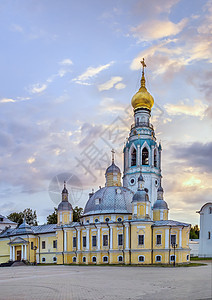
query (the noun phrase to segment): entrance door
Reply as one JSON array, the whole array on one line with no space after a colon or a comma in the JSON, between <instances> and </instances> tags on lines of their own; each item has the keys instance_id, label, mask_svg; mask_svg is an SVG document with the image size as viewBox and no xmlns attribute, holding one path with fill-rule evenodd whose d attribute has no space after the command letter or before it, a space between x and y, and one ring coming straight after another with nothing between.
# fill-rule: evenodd
<instances>
[{"instance_id":1,"label":"entrance door","mask_svg":"<svg viewBox=\"0 0 212 300\"><path fill-rule=\"evenodd\" d=\"M17 261L21 261L21 250L17 250Z\"/></svg>"}]
</instances>

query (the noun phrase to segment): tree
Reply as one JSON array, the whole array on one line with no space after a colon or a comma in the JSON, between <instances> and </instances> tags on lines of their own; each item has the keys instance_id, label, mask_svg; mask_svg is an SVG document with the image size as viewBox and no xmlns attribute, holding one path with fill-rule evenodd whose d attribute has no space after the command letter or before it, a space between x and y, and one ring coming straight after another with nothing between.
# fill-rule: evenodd
<instances>
[{"instance_id":1,"label":"tree","mask_svg":"<svg viewBox=\"0 0 212 300\"><path fill-rule=\"evenodd\" d=\"M190 239L199 239L199 233L200 229L199 229L198 225L194 225L196 226L191 226L190 235Z\"/></svg>"},{"instance_id":2,"label":"tree","mask_svg":"<svg viewBox=\"0 0 212 300\"><path fill-rule=\"evenodd\" d=\"M73 210L73 221L75 222L79 222L80 221L80 217L81 217L83 212L83 208L76 206Z\"/></svg>"},{"instance_id":3,"label":"tree","mask_svg":"<svg viewBox=\"0 0 212 300\"><path fill-rule=\"evenodd\" d=\"M14 212L7 216L7 218L14 222L18 223L18 226L22 224L24 219L24 215L25 215L26 223L30 225L31 226L38 226L37 219L36 211L33 212L32 209L28 208L21 212Z\"/></svg>"},{"instance_id":4,"label":"tree","mask_svg":"<svg viewBox=\"0 0 212 300\"><path fill-rule=\"evenodd\" d=\"M13 222L17 223L18 225L18 226L23 223L23 216L22 212L15 212L11 213L6 217Z\"/></svg>"},{"instance_id":5,"label":"tree","mask_svg":"<svg viewBox=\"0 0 212 300\"><path fill-rule=\"evenodd\" d=\"M57 208L54 207L54 212L48 216L47 217L47 224L57 224Z\"/></svg>"}]
</instances>

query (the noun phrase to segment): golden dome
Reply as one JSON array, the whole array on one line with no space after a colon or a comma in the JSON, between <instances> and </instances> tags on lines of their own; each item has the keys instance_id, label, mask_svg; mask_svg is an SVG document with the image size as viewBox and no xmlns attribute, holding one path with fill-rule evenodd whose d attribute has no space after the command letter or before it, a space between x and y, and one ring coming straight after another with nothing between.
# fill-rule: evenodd
<instances>
[{"instance_id":1,"label":"golden dome","mask_svg":"<svg viewBox=\"0 0 212 300\"><path fill-rule=\"evenodd\" d=\"M140 63L143 63L143 69L141 81L141 86L139 90L133 97L131 101L131 103L134 109L135 110L139 108L145 108L149 110L153 107L154 101L153 97L151 95L147 90L145 84L144 70L144 66L147 66L144 64L144 60Z\"/></svg>"}]
</instances>

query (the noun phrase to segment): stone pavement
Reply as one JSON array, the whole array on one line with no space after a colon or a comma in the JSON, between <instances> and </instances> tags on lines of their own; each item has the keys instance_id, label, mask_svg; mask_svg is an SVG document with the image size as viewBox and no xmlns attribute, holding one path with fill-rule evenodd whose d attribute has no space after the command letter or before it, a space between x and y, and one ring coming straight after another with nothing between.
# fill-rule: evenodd
<instances>
[{"instance_id":1,"label":"stone pavement","mask_svg":"<svg viewBox=\"0 0 212 300\"><path fill-rule=\"evenodd\" d=\"M107 300L132 300L155 299L160 300L173 299L177 299L181 300L186 299L193 300L212 299L212 264L210 261L206 266L166 268L160 267L130 267L98 266L32 266L0 268L0 299L7 300L43 299L52 300L57 299L64 300L68 299L73 300L94 300L98 299Z\"/></svg>"}]
</instances>

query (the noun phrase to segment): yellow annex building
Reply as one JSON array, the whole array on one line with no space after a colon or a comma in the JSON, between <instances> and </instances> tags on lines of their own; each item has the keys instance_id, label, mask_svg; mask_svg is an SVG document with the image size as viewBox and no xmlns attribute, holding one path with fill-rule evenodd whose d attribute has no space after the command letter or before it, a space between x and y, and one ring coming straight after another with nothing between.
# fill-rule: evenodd
<instances>
[{"instance_id":1,"label":"yellow annex building","mask_svg":"<svg viewBox=\"0 0 212 300\"><path fill-rule=\"evenodd\" d=\"M124 161L123 184L121 180L121 173L119 167L115 165L113 153L112 163L107 169L105 175L106 182L103 188L89 194L89 198L85 206L80 222L73 222L73 210L68 198L68 192L65 182L62 194L62 200L58 207L58 220L57 224L35 226L29 226L25 221L17 228L6 227L0 234L0 263L23 260L40 263L75 264L151 264L188 263L190 259L189 238L190 225L168 219L168 206L163 197L163 191L161 179L161 158L162 146L157 143L153 127L150 123L151 109L154 103L154 99L146 89L144 71L145 64L143 59L142 63L143 67L140 90L132 97L135 122L131 127L130 133L124 149Z\"/></svg>"}]
</instances>

